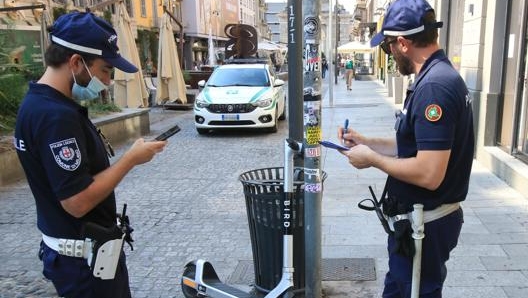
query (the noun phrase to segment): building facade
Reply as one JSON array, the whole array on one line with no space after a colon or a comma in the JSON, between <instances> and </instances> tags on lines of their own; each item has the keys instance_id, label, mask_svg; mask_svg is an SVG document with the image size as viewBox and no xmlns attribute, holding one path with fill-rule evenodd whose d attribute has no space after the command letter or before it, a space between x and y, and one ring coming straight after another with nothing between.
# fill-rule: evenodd
<instances>
[{"instance_id":1,"label":"building facade","mask_svg":"<svg viewBox=\"0 0 528 298\"><path fill-rule=\"evenodd\" d=\"M335 51L336 47L340 46L354 39L353 30L354 20L352 12L347 11L339 2L347 0L338 0L338 4L337 9L329 6L330 0L321 0L320 5L320 16L321 35L320 50L326 56L335 56ZM269 25L271 37L271 41L284 45L288 44L288 23L287 0L280 2L267 2L268 9L266 13L266 21ZM331 4L335 4L334 0ZM335 36L338 36L337 41ZM328 31L330 27L331 32Z\"/></svg>"},{"instance_id":2,"label":"building facade","mask_svg":"<svg viewBox=\"0 0 528 298\"><path fill-rule=\"evenodd\" d=\"M527 42L528 38L528 0L493 1L489 0L441 1L437 0L436 4L444 17L449 21L448 34L444 40L449 57L455 62L470 89L473 100L477 132L477 142L476 159L523 194L528 195L528 104L527 78L528 60Z\"/></svg>"}]
</instances>

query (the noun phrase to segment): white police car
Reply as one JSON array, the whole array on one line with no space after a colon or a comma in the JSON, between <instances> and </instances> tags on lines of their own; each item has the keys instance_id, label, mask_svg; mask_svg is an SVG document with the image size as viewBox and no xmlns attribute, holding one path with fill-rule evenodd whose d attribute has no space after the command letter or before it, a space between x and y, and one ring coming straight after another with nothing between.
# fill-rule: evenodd
<instances>
[{"instance_id":1,"label":"white police car","mask_svg":"<svg viewBox=\"0 0 528 298\"><path fill-rule=\"evenodd\" d=\"M264 128L275 133L278 129L278 120L285 120L285 101L284 80L276 79L275 74L268 64L246 61L251 63L230 64L222 65L215 69L207 82L201 80L198 84L202 90L198 95L194 104L194 113L195 125L198 133L203 134L215 129L250 128Z\"/></svg>"}]
</instances>

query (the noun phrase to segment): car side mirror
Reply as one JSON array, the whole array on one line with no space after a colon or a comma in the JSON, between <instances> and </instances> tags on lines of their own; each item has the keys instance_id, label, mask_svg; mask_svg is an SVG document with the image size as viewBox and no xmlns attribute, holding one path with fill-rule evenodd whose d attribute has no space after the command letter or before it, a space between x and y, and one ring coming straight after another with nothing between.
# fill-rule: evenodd
<instances>
[{"instance_id":1,"label":"car side mirror","mask_svg":"<svg viewBox=\"0 0 528 298\"><path fill-rule=\"evenodd\" d=\"M205 80L201 80L196 84L198 85L198 89L201 90L205 87L206 82Z\"/></svg>"}]
</instances>

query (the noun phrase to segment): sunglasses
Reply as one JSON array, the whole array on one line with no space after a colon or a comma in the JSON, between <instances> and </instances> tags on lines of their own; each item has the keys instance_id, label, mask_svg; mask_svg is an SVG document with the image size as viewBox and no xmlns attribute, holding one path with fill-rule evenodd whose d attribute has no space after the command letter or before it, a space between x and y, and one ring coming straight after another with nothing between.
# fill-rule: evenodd
<instances>
[{"instance_id":1,"label":"sunglasses","mask_svg":"<svg viewBox=\"0 0 528 298\"><path fill-rule=\"evenodd\" d=\"M392 54L391 53L390 44L391 44L397 41L397 38L389 39L386 38L380 45L381 49L388 55Z\"/></svg>"}]
</instances>

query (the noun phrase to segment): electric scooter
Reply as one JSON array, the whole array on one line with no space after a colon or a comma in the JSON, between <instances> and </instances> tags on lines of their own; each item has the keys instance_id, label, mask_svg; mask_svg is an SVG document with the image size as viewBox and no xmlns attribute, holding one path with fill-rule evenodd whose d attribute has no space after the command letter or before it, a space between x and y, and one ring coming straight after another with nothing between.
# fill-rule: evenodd
<instances>
[{"instance_id":1,"label":"electric scooter","mask_svg":"<svg viewBox=\"0 0 528 298\"><path fill-rule=\"evenodd\" d=\"M294 271L293 262L293 233L291 227L291 203L294 193L294 164L293 160L296 154L302 154L302 143L289 139L285 140L284 159L285 157L284 179L284 196L282 217L283 221L283 266L281 279L277 286L268 293L264 298L274 298L278 297L293 287L293 275ZM261 297L254 294L247 293L232 286L222 283L211 263L202 259L197 259L186 264L181 281L182 291L185 297L189 298L204 297L234 298L243 297ZM276 184L276 180L272 183Z\"/></svg>"}]
</instances>

